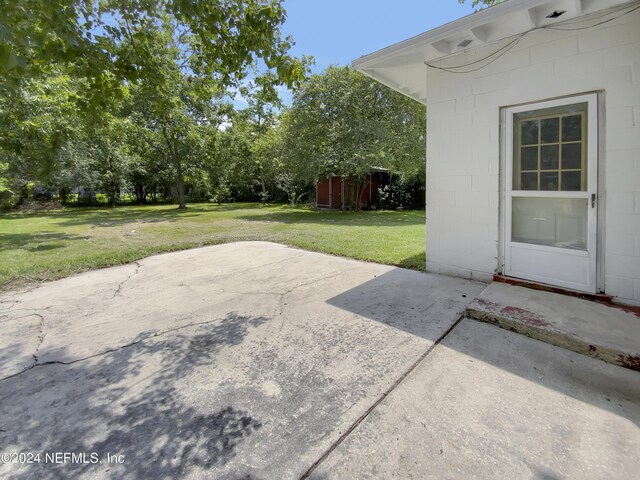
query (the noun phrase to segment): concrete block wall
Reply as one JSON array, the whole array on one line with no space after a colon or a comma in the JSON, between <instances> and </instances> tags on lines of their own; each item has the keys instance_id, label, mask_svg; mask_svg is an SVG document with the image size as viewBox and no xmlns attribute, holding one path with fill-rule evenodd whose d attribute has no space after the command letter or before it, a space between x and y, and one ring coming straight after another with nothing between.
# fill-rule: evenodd
<instances>
[{"instance_id":1,"label":"concrete block wall","mask_svg":"<svg viewBox=\"0 0 640 480\"><path fill-rule=\"evenodd\" d=\"M599 170L605 181L601 182L600 201L604 203L604 218L600 218L604 239L603 252L604 290L622 302L640 304L640 10L612 22L588 29L575 31L539 30L526 35L512 50L487 67L473 73L459 74L427 68L427 269L432 271L488 281L501 267L499 263L500 219L499 214L500 182L500 111L503 107L596 91L603 91L605 120L602 126L604 151ZM442 65L458 65L479 59L494 51L498 46L488 47L449 59Z\"/></svg>"}]
</instances>

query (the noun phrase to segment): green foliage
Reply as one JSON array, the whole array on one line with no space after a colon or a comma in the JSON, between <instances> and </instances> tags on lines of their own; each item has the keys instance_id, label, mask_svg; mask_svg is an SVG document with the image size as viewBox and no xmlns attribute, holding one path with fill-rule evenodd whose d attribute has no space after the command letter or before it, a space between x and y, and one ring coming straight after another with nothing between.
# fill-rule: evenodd
<instances>
[{"instance_id":1,"label":"green foliage","mask_svg":"<svg viewBox=\"0 0 640 480\"><path fill-rule=\"evenodd\" d=\"M373 165L412 175L424 168L424 107L346 67L332 67L322 74L304 80L310 59L290 57L291 38L282 38L280 27L286 16L281 0L59 0L0 0L0 166L0 189L27 196L29 182L58 191L62 204L71 199L76 186L105 194L110 206L121 202L127 192L140 203L174 198L182 209L190 200L288 200L293 206L308 196L318 175L332 173L362 179ZM292 108L284 110L276 92L278 84L297 87ZM237 93L247 99L247 108L235 112L227 99ZM260 64L262 71L247 82L247 75ZM359 198L357 185L350 198Z\"/></svg>"},{"instance_id":2,"label":"green foliage","mask_svg":"<svg viewBox=\"0 0 640 480\"><path fill-rule=\"evenodd\" d=\"M412 176L402 174L394 176L390 183L378 189L378 209L385 210L393 210L414 209L423 208L425 205L425 181L424 174Z\"/></svg>"},{"instance_id":3,"label":"green foliage","mask_svg":"<svg viewBox=\"0 0 640 480\"><path fill-rule=\"evenodd\" d=\"M135 81L154 72L155 64L149 44L153 39L153 30L163 23L169 22L176 32L176 40L184 57L184 65L197 74L212 76L225 86L245 78L248 69L259 59L274 73L278 81L293 86L303 78L308 60L292 58L288 52L294 41L290 38L282 38L280 27L287 15L280 0L227 0L216 2L205 0L0 0L0 72L15 79L36 77L52 65L74 72L74 77L88 80L93 94L89 99L89 105L100 108L106 105L106 96L118 91L124 81Z\"/></svg>"},{"instance_id":4,"label":"green foliage","mask_svg":"<svg viewBox=\"0 0 640 480\"><path fill-rule=\"evenodd\" d=\"M471 6L475 8L480 5L483 8L485 8L493 6L497 4L504 2L508 0L472 0ZM457 0L462 4L466 2L466 0L465 0Z\"/></svg>"},{"instance_id":5,"label":"green foliage","mask_svg":"<svg viewBox=\"0 0 640 480\"><path fill-rule=\"evenodd\" d=\"M17 199L17 195L11 188L10 181L8 177L7 178L8 164L6 163L0 163L0 209L6 209L12 207Z\"/></svg>"},{"instance_id":6,"label":"green foliage","mask_svg":"<svg viewBox=\"0 0 640 480\"><path fill-rule=\"evenodd\" d=\"M176 182L178 201L180 208L186 208L185 190L185 177L197 178L196 170L204 150L204 141L207 135L206 130L217 126L219 119L215 100L221 98L223 91L218 83L206 75L198 76L184 73L179 63L181 55L180 48L174 41L176 34L170 22L164 22L161 29L154 29L147 35L148 47L153 53L154 68L151 76L145 76L131 86L132 120L136 132L145 142L137 145L138 152L143 152L146 158L159 157L169 167ZM138 174L145 170L138 168Z\"/></svg>"},{"instance_id":7,"label":"green foliage","mask_svg":"<svg viewBox=\"0 0 640 480\"><path fill-rule=\"evenodd\" d=\"M119 201L124 190L132 192L141 204L161 193L165 198L175 196L181 208L186 207L185 189L194 198L206 198L226 182L213 157L218 150L219 125L229 116L230 106L223 99L229 87L236 88L260 59L263 72L241 89L253 102L253 114L245 120L257 125L256 131L263 135L273 123L277 84L296 85L306 74L309 58L296 59L287 54L293 39L281 37L280 27L286 15L280 0L225 0L220 2L171 0L63 0L55 3L47 0L0 1L0 161L9 165L6 180L19 187L30 180L60 188L60 197L64 203L75 186L104 190L112 206Z\"/></svg>"},{"instance_id":8,"label":"green foliage","mask_svg":"<svg viewBox=\"0 0 640 480\"><path fill-rule=\"evenodd\" d=\"M48 181L56 171L61 150L69 139L77 134L79 118L76 102L79 88L78 82L54 70L45 77L32 78L24 81L18 88L10 88L5 82L0 82L0 154L10 166L9 173L15 177Z\"/></svg>"},{"instance_id":9,"label":"green foliage","mask_svg":"<svg viewBox=\"0 0 640 480\"><path fill-rule=\"evenodd\" d=\"M354 191L348 193L354 208L359 209L359 192L364 183L364 177L373 166L387 168L395 172L411 172L423 168L425 153L425 111L423 106L389 89L348 67L329 67L323 74L310 76L294 94L293 106L284 121L286 136L285 140L287 156L291 158L290 162L305 166L309 175L316 179L319 175L331 174L354 177Z\"/></svg>"}]
</instances>

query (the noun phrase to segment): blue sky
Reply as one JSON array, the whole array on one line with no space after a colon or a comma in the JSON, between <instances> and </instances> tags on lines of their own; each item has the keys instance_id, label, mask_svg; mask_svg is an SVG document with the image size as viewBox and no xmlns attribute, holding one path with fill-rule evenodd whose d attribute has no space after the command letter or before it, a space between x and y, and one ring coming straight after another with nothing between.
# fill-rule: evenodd
<instances>
[{"instance_id":1,"label":"blue sky","mask_svg":"<svg viewBox=\"0 0 640 480\"><path fill-rule=\"evenodd\" d=\"M284 33L292 35L296 42L293 53L297 55L304 54L313 55L317 61L313 71L319 72L331 64L348 64L354 59L472 13L471 0L462 5L455 0L285 0L284 5L288 15L283 28Z\"/></svg>"},{"instance_id":2,"label":"blue sky","mask_svg":"<svg viewBox=\"0 0 640 480\"><path fill-rule=\"evenodd\" d=\"M331 64L345 65L350 64L352 60L472 13L471 0L462 5L456 0L285 0L284 5L287 12L287 19L283 27L283 35L292 35L296 43L291 52L294 56L309 55L314 57L316 63L312 68L313 73L319 73ZM292 94L283 86L280 90L280 95L285 104L290 104ZM238 94L234 102L237 107L242 108L247 104Z\"/></svg>"}]
</instances>

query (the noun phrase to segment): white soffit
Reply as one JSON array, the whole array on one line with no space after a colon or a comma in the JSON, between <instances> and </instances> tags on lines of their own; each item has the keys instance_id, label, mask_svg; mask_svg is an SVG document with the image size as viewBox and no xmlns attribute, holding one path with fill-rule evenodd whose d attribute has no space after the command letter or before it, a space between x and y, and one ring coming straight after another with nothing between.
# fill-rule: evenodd
<instances>
[{"instance_id":1,"label":"white soffit","mask_svg":"<svg viewBox=\"0 0 640 480\"><path fill-rule=\"evenodd\" d=\"M420 102L426 104L426 91L425 62L430 63L458 53L475 49L514 37L534 29L542 28L605 10L628 7L638 4L638 0L509 0L505 2L469 15L373 53L361 57L351 62L354 68L383 84ZM558 18L548 18L555 12L563 12Z\"/></svg>"}]
</instances>

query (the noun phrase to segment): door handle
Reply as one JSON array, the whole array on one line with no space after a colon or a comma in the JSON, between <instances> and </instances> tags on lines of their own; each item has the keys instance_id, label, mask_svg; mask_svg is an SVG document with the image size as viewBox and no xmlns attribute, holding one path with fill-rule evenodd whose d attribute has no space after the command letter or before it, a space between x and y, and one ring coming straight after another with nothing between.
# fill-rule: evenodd
<instances>
[{"instance_id":1,"label":"door handle","mask_svg":"<svg viewBox=\"0 0 640 480\"><path fill-rule=\"evenodd\" d=\"M591 204L592 208L595 208L596 200L596 195L597 194L593 193L591 195Z\"/></svg>"}]
</instances>

